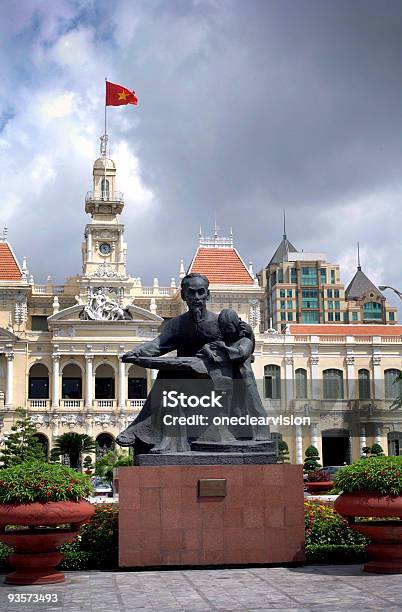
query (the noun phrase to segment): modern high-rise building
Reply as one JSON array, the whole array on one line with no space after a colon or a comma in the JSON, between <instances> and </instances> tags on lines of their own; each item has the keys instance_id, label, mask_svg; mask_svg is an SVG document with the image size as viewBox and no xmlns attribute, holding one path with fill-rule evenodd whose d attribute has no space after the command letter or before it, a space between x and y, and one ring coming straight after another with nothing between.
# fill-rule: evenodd
<instances>
[{"instance_id":1,"label":"modern high-rise building","mask_svg":"<svg viewBox=\"0 0 402 612\"><path fill-rule=\"evenodd\" d=\"M359 262L357 272L346 290L341 280L340 265L328 262L325 254L317 252L311 253L297 250L284 234L282 240L267 266L258 273L259 285L264 288L265 294L262 306L262 320L264 329L271 328L282 330L292 323L315 324L363 323L368 324L378 323L393 324L397 323L397 309L389 304L380 291L363 272Z\"/></svg>"}]
</instances>

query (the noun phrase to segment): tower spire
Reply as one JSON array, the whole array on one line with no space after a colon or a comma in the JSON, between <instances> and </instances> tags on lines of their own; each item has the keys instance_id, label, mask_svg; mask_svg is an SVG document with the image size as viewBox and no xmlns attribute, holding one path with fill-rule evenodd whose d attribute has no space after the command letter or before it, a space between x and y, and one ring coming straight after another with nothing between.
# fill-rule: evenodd
<instances>
[{"instance_id":1,"label":"tower spire","mask_svg":"<svg viewBox=\"0 0 402 612\"><path fill-rule=\"evenodd\" d=\"M357 269L360 270L361 270L360 255L360 245L358 241L357 245L357 249L358 263Z\"/></svg>"},{"instance_id":2,"label":"tower spire","mask_svg":"<svg viewBox=\"0 0 402 612\"><path fill-rule=\"evenodd\" d=\"M287 237L286 234L286 213L284 208L283 213L283 238L285 241Z\"/></svg>"}]
</instances>

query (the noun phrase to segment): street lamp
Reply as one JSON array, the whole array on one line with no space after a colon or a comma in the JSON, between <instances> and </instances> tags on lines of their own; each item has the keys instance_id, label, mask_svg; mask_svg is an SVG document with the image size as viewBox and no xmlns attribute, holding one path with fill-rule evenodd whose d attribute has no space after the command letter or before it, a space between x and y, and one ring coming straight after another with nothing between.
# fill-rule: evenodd
<instances>
[{"instance_id":1,"label":"street lamp","mask_svg":"<svg viewBox=\"0 0 402 612\"><path fill-rule=\"evenodd\" d=\"M379 288L380 291L387 290L385 289L390 289L395 292L402 301L402 292L398 290L393 287L384 285L380 285Z\"/></svg>"}]
</instances>

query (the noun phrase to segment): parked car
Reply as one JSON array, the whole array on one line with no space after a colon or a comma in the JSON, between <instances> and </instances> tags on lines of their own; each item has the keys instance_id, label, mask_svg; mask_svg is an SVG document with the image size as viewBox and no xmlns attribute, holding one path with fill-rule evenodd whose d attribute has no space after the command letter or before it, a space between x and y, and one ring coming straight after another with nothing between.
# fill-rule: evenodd
<instances>
[{"instance_id":1,"label":"parked car","mask_svg":"<svg viewBox=\"0 0 402 612\"><path fill-rule=\"evenodd\" d=\"M98 476L97 476L92 479L92 482L95 496L103 496L112 497L113 493L111 485L108 481Z\"/></svg>"},{"instance_id":2,"label":"parked car","mask_svg":"<svg viewBox=\"0 0 402 612\"><path fill-rule=\"evenodd\" d=\"M344 467L346 466L344 465L340 465L342 466L325 466L319 469L321 470L318 471L324 471L328 472L330 476L330 480L333 481L335 475L338 471Z\"/></svg>"}]
</instances>

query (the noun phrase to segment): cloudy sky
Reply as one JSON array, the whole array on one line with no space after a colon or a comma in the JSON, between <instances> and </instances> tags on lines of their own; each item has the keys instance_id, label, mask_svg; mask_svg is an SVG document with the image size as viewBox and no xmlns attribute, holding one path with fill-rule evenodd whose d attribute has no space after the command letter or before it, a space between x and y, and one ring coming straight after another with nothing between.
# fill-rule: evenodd
<instances>
[{"instance_id":1,"label":"cloudy sky","mask_svg":"<svg viewBox=\"0 0 402 612\"><path fill-rule=\"evenodd\" d=\"M80 246L86 221L84 195L92 186L92 164L97 155L103 123L104 78L136 90L140 105L108 109L111 155L117 163L119 188L125 193L125 208L122 220L126 225L129 272L149 285L155 275L164 286L177 274L181 256L188 265L197 245L199 227L210 234L215 218L224 235L232 225L236 244L243 258L258 270L268 262L282 236L282 211L286 208L288 237L298 249L327 252L328 260L342 264L344 284L348 283L356 268L356 242L360 241L363 268L374 282L402 286L402 5L399 1L339 0L92 0L3 0L1 25L0 153L1 161L0 225L8 224L10 241L20 259L25 254L36 282L43 282L50 273L56 283L81 271Z\"/></svg>"}]
</instances>

